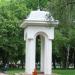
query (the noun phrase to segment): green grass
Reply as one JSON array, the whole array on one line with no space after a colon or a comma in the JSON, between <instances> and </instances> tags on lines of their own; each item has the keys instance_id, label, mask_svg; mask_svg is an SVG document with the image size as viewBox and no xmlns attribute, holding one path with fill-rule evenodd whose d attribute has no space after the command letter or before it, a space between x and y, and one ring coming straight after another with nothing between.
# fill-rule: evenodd
<instances>
[{"instance_id":1,"label":"green grass","mask_svg":"<svg viewBox=\"0 0 75 75\"><path fill-rule=\"evenodd\" d=\"M75 75L75 70L73 69L57 69L53 70L53 73L56 73L58 75ZM20 73L26 71L23 69L10 69L7 71L8 75L14 75L16 73Z\"/></svg>"},{"instance_id":2,"label":"green grass","mask_svg":"<svg viewBox=\"0 0 75 75\"><path fill-rule=\"evenodd\" d=\"M23 69L10 69L7 71L8 75L15 75L15 73L20 73L26 71Z\"/></svg>"},{"instance_id":3,"label":"green grass","mask_svg":"<svg viewBox=\"0 0 75 75\"><path fill-rule=\"evenodd\" d=\"M63 70L57 69L58 70L53 70L53 73L56 73L58 75L75 75L75 70L73 69L67 69Z\"/></svg>"}]
</instances>

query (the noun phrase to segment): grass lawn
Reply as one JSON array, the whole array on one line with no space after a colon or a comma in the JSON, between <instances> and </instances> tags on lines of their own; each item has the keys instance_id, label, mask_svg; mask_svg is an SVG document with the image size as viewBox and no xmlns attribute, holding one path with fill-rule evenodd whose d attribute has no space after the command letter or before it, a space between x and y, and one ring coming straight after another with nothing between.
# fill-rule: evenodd
<instances>
[{"instance_id":1,"label":"grass lawn","mask_svg":"<svg viewBox=\"0 0 75 75\"><path fill-rule=\"evenodd\" d=\"M58 70L53 70L53 73L55 73L59 75L75 75L75 70L73 69L64 69L66 70L56 69Z\"/></svg>"},{"instance_id":2,"label":"grass lawn","mask_svg":"<svg viewBox=\"0 0 75 75\"><path fill-rule=\"evenodd\" d=\"M23 69L10 69L7 71L8 75L14 75L16 73L20 73L26 71Z\"/></svg>"},{"instance_id":3,"label":"grass lawn","mask_svg":"<svg viewBox=\"0 0 75 75\"><path fill-rule=\"evenodd\" d=\"M53 73L56 73L58 75L75 75L75 70L73 69L57 69L53 70ZM8 75L14 75L15 73L19 73L24 72L24 69L10 69L7 71Z\"/></svg>"}]
</instances>

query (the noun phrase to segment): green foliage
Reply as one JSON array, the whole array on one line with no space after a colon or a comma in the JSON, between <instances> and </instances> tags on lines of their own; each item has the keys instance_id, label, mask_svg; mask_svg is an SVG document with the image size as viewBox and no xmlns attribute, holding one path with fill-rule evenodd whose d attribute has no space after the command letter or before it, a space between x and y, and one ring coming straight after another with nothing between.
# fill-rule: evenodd
<instances>
[{"instance_id":1,"label":"green foliage","mask_svg":"<svg viewBox=\"0 0 75 75\"><path fill-rule=\"evenodd\" d=\"M59 20L60 23L59 24L58 28L56 28L55 35L55 39L53 45L54 49L53 47L53 56L55 53L56 56L55 57L60 57L61 59L61 61L60 62L62 65L62 67L66 67L67 63L68 62L72 62L70 61L66 61L70 59L69 56L70 58L72 55L74 59L75 57L70 53L72 47L73 49L75 47L74 44L75 44L73 40L75 40L74 34L75 32L74 33L75 29L75 24L74 26L75 23L72 22L75 20L75 13L74 15L75 11L75 0L51 0L48 5L50 7L48 7L50 11L55 18ZM71 56L69 55L71 54ZM60 60L59 58L58 59Z\"/></svg>"},{"instance_id":2,"label":"green foliage","mask_svg":"<svg viewBox=\"0 0 75 75\"><path fill-rule=\"evenodd\" d=\"M5 5L0 6L0 47L4 52L3 53L5 53L6 56L3 55L2 53L0 56L3 56L3 57L1 57L2 59L7 58L6 60L12 61L13 59L17 61L17 60L21 60L22 58L21 57L23 57L24 56L24 41L23 41L23 29L22 29L19 27L22 21L27 15L29 13L29 9L27 9L27 7L26 7L25 3L22 2L22 1L18 1L18 2L15 0L15 1L10 1L10 2L8 2L8 4L5 4L5 3L7 3L7 2L4 1L4 3ZM20 58L18 58L20 56ZM12 60L11 59L12 59Z\"/></svg>"},{"instance_id":3,"label":"green foliage","mask_svg":"<svg viewBox=\"0 0 75 75\"><path fill-rule=\"evenodd\" d=\"M9 61L15 61L15 63L18 59L19 60L23 61L24 57L24 48L23 33L23 29L22 29L19 27L22 22L23 19L27 17L27 16L31 10L36 10L38 7L38 0L0 0L0 57L2 61L3 59L3 62L6 58L8 62ZM69 59L71 59L71 61L68 62L72 62L72 59L74 60L75 56L74 58L75 44L75 23L72 21L75 21L75 0L39 0L39 6L41 10L49 10L54 18L59 20L60 24L59 25L57 29L56 27L55 34L55 38L53 42L53 54L55 58L56 61L60 63L65 64L67 59L68 53L68 48L70 45L69 55ZM38 51L37 59L38 61L39 55L38 57L39 53ZM41 47L37 48L38 49ZM72 51L70 50L73 49Z\"/></svg>"},{"instance_id":4,"label":"green foliage","mask_svg":"<svg viewBox=\"0 0 75 75\"><path fill-rule=\"evenodd\" d=\"M38 0L25 0L27 8L34 9L34 10L38 8ZM39 0L39 5L40 9L44 9L46 7L48 0Z\"/></svg>"}]
</instances>

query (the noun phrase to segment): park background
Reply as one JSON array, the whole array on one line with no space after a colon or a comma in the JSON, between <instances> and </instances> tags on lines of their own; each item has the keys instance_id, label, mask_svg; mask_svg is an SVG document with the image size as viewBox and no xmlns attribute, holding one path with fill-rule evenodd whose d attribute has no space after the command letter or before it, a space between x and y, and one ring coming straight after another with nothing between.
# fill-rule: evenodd
<instances>
[{"instance_id":1,"label":"park background","mask_svg":"<svg viewBox=\"0 0 75 75\"><path fill-rule=\"evenodd\" d=\"M0 0L0 69L2 70L3 67L7 64L8 64L8 72L13 72L13 69L18 72L23 71L24 71L25 55L25 46L24 35L23 31L24 31L20 26L23 21L28 15L32 10L37 10L38 8L38 0ZM54 18L59 20L59 24L55 29L55 39L53 41L53 50L52 54L53 58L52 60L53 68L53 72L62 75L75 75L75 43L75 0L39 0L39 7L41 10L45 10L50 12ZM37 57L36 59L37 63L40 62L40 40L38 37L37 44Z\"/></svg>"}]
</instances>

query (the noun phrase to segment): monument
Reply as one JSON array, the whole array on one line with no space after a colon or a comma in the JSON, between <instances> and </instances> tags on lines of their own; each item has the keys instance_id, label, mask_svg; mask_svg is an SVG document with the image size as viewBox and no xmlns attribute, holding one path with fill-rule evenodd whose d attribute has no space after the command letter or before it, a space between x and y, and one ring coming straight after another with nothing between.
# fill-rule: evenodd
<instances>
[{"instance_id":1,"label":"monument","mask_svg":"<svg viewBox=\"0 0 75 75\"><path fill-rule=\"evenodd\" d=\"M43 74L46 75L51 75L52 73L52 41L54 38L54 30L55 26L57 26L59 22L57 21L59 20L54 20L54 19L50 13L46 11L42 11L39 9L35 11L31 11L31 12L27 18L28 19L25 19L21 25L22 28L24 28L24 39L26 42L26 51L25 49L26 53L25 51L26 55L25 69L25 73L29 75L32 75L32 71L33 72L35 68L35 64L36 60L35 62L36 54L36 37L39 35L41 38L41 60L40 65L41 63L41 67L40 71L45 73Z\"/></svg>"}]
</instances>

